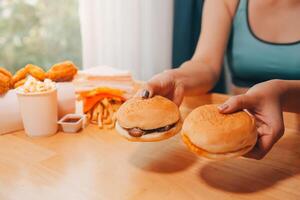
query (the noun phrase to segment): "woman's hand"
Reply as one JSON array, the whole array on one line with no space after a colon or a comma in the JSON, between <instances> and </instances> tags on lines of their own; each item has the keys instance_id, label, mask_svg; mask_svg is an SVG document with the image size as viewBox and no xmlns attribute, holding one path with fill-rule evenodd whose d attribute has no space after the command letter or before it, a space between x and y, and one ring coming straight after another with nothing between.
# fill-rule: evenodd
<instances>
[{"instance_id":1,"label":"woman's hand","mask_svg":"<svg viewBox=\"0 0 300 200\"><path fill-rule=\"evenodd\" d=\"M168 70L156 75L151 79L143 86L142 90L138 92L138 95L140 95L145 98L151 97L155 95L160 95L168 98L178 105L178 107L181 103L183 99L184 95L184 84L179 81L179 79L176 79L175 70Z\"/></svg>"},{"instance_id":2,"label":"woman's hand","mask_svg":"<svg viewBox=\"0 0 300 200\"><path fill-rule=\"evenodd\" d=\"M236 96L232 97L219 107L221 113L230 113L238 111L243 109L247 109L256 119L257 125L258 137L259 137L256 145L251 152L244 156L252 158L261 159L270 151L272 147L282 136L284 132L284 127L282 111L281 99L283 95L283 90L281 86L280 81L274 80L270 81L264 82L256 85L249 89L246 94Z\"/></svg>"}]
</instances>

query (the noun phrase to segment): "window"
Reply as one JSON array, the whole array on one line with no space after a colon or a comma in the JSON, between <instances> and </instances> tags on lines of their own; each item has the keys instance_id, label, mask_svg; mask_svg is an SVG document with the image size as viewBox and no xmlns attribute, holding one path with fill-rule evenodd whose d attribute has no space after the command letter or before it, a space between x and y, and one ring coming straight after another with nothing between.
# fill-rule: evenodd
<instances>
[{"instance_id":1,"label":"window","mask_svg":"<svg viewBox=\"0 0 300 200\"><path fill-rule=\"evenodd\" d=\"M76 0L53 1L31 0L2 0L0 3L0 65L8 69L13 72L29 63L35 64L46 69L55 63L66 60L72 60L79 68L82 62L81 57L81 40L78 7L78 1Z\"/></svg>"}]
</instances>

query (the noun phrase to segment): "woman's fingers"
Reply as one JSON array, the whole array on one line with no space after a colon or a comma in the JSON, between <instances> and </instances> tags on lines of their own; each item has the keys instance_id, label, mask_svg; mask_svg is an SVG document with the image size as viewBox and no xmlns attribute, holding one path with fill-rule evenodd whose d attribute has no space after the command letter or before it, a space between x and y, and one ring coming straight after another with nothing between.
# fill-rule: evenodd
<instances>
[{"instance_id":1,"label":"woman's fingers","mask_svg":"<svg viewBox=\"0 0 300 200\"><path fill-rule=\"evenodd\" d=\"M272 148L275 143L280 139L283 134L284 130L284 126L279 121L277 126L271 126L264 124L257 128L258 135L258 139L257 142L255 146L249 153L245 155L245 157L257 159L259 160L265 157L265 156Z\"/></svg>"},{"instance_id":2,"label":"woman's fingers","mask_svg":"<svg viewBox=\"0 0 300 200\"><path fill-rule=\"evenodd\" d=\"M143 98L149 98L153 96L153 90L151 86L147 84L143 86L139 93L139 96Z\"/></svg>"},{"instance_id":3,"label":"woman's fingers","mask_svg":"<svg viewBox=\"0 0 300 200\"><path fill-rule=\"evenodd\" d=\"M159 89L160 89L156 82L152 83L154 82L149 82L145 84L144 84L141 89L137 92L136 96L138 96L144 98L150 98L154 96L155 94L159 93Z\"/></svg>"},{"instance_id":4,"label":"woman's fingers","mask_svg":"<svg viewBox=\"0 0 300 200\"><path fill-rule=\"evenodd\" d=\"M150 97L150 93L149 90L144 89L141 93L141 97L144 98L149 98Z\"/></svg>"},{"instance_id":5,"label":"woman's fingers","mask_svg":"<svg viewBox=\"0 0 300 200\"><path fill-rule=\"evenodd\" d=\"M137 96L139 96L143 98L150 98L154 96L155 95L160 95L165 97L168 98L173 101L179 106L183 99L184 88L183 84L179 83L177 83L172 74L172 70L169 70L162 73L156 75L152 78L145 84L143 85L141 90L137 93Z\"/></svg>"},{"instance_id":6,"label":"woman's fingers","mask_svg":"<svg viewBox=\"0 0 300 200\"><path fill-rule=\"evenodd\" d=\"M259 137L257 142L255 146L249 153L244 156L250 158L251 158L259 160L265 157L265 156L271 149L274 144L274 141L272 135L263 135Z\"/></svg>"},{"instance_id":7,"label":"woman's fingers","mask_svg":"<svg viewBox=\"0 0 300 200\"><path fill-rule=\"evenodd\" d=\"M259 160L264 158L265 156L271 149L275 143L274 139L273 139L272 135L264 135L260 137L259 137L256 145L250 152L245 155L245 157L251 158Z\"/></svg>"},{"instance_id":8,"label":"woman's fingers","mask_svg":"<svg viewBox=\"0 0 300 200\"><path fill-rule=\"evenodd\" d=\"M218 108L220 111L220 112L225 114L230 113L236 112L245 109L249 109L253 107L253 103L252 103L250 98L245 94L244 95L240 95L234 96L230 98L224 103L218 106Z\"/></svg>"},{"instance_id":9,"label":"woman's fingers","mask_svg":"<svg viewBox=\"0 0 300 200\"><path fill-rule=\"evenodd\" d=\"M181 102L182 103L184 95L184 85L182 83L178 83L175 85L175 89L172 100L176 105L180 106Z\"/></svg>"}]
</instances>

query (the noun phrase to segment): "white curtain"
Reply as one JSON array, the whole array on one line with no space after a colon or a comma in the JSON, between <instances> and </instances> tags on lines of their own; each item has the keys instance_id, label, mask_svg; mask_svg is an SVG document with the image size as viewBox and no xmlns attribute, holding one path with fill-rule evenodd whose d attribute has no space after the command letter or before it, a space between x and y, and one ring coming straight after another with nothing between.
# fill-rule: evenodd
<instances>
[{"instance_id":1,"label":"white curtain","mask_svg":"<svg viewBox=\"0 0 300 200\"><path fill-rule=\"evenodd\" d=\"M146 80L155 74L171 67L172 49L173 13L173 0L80 0L80 17L82 34L83 54L83 67L87 68L102 65L107 65L118 68L130 70L133 74L135 78L142 80Z\"/></svg>"}]
</instances>

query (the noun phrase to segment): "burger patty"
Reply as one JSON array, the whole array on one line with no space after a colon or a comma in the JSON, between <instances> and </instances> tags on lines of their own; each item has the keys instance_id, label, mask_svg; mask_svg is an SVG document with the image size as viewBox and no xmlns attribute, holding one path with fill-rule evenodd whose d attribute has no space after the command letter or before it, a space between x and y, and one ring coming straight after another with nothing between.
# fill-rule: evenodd
<instances>
[{"instance_id":1,"label":"burger patty","mask_svg":"<svg viewBox=\"0 0 300 200\"><path fill-rule=\"evenodd\" d=\"M145 130L140 128L134 128L126 129L128 132L130 136L135 137L140 137L144 135L150 134L156 132L164 132L169 130L173 128L174 126L175 128L176 123L162 127L154 129Z\"/></svg>"}]
</instances>

